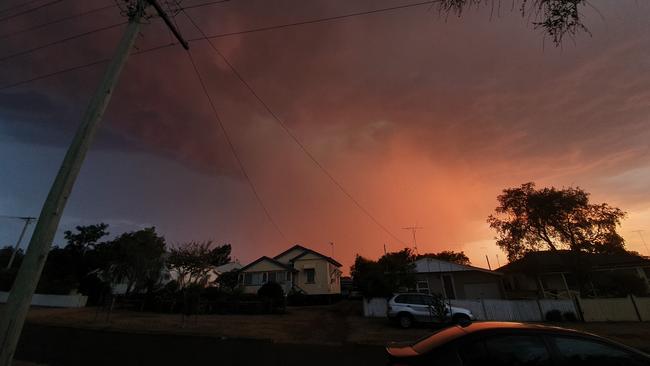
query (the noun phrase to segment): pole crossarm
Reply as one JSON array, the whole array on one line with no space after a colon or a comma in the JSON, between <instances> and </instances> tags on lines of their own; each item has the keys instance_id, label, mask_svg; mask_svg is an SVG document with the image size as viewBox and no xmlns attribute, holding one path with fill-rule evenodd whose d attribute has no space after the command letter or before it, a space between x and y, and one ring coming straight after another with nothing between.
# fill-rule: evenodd
<instances>
[{"instance_id":1,"label":"pole crossarm","mask_svg":"<svg viewBox=\"0 0 650 366\"><path fill-rule=\"evenodd\" d=\"M154 8L158 14L163 20L173 34L185 50L189 50L189 45L188 41L183 38L178 29L157 1L158 0L146 0L150 5L154 7Z\"/></svg>"}]
</instances>

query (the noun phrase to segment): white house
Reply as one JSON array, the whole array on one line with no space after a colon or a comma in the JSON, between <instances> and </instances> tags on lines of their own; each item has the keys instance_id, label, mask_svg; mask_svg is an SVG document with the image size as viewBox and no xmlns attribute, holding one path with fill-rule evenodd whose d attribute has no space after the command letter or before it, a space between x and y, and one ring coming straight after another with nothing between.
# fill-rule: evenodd
<instances>
[{"instance_id":1,"label":"white house","mask_svg":"<svg viewBox=\"0 0 650 366\"><path fill-rule=\"evenodd\" d=\"M262 285L268 282L275 282L281 285L286 293L294 291L310 295L329 295L340 294L341 264L332 258L300 245L296 245L274 257L264 256L245 266L240 269L240 281L245 293L256 293Z\"/></svg>"}]
</instances>

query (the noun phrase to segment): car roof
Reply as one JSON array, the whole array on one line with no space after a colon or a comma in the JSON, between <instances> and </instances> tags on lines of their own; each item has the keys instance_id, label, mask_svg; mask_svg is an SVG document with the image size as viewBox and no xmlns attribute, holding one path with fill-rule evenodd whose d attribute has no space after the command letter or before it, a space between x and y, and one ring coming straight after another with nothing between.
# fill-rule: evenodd
<instances>
[{"instance_id":1,"label":"car roof","mask_svg":"<svg viewBox=\"0 0 650 366\"><path fill-rule=\"evenodd\" d=\"M390 355L398 357L408 357L420 355L429 352L430 350L441 346L464 336L479 332L494 330L532 330L553 332L558 333L595 336L594 335L570 329L552 326L537 324L510 322L475 322L466 326L460 326L458 325L446 328L411 344L388 345L387 350Z\"/></svg>"},{"instance_id":2,"label":"car roof","mask_svg":"<svg viewBox=\"0 0 650 366\"><path fill-rule=\"evenodd\" d=\"M475 322L464 327L463 330L468 334L485 330L507 329L518 330L536 330L549 331L585 334L585 333L576 330L554 326L530 323L510 322L493 322Z\"/></svg>"}]
</instances>

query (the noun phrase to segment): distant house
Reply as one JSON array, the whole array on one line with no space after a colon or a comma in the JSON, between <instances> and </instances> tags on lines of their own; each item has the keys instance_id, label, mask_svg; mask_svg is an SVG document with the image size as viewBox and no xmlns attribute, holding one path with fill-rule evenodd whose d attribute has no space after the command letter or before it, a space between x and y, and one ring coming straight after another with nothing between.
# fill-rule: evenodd
<instances>
[{"instance_id":1,"label":"distant house","mask_svg":"<svg viewBox=\"0 0 650 366\"><path fill-rule=\"evenodd\" d=\"M522 258L497 269L504 274L504 286L509 298L571 298L578 295L585 297L595 297L610 296L622 287L631 286L633 282L637 288L645 286L645 291L650 291L650 260L646 258L630 253L604 254L587 253L564 250L544 251L528 253Z\"/></svg>"},{"instance_id":2,"label":"distant house","mask_svg":"<svg viewBox=\"0 0 650 366\"><path fill-rule=\"evenodd\" d=\"M256 293L262 285L268 282L275 282L280 284L287 293L293 291L310 295L329 295L340 294L341 290L340 278L341 274L341 264L332 258L300 245L296 245L273 257L264 256L241 268L240 273L240 282L245 293Z\"/></svg>"},{"instance_id":3,"label":"distant house","mask_svg":"<svg viewBox=\"0 0 650 366\"><path fill-rule=\"evenodd\" d=\"M433 258L421 258L415 261L416 283L416 291L422 293L438 293L449 299L477 299L481 298L490 299L500 299L504 297L504 293L501 282L502 275L500 273L476 267L448 262Z\"/></svg>"}]
</instances>

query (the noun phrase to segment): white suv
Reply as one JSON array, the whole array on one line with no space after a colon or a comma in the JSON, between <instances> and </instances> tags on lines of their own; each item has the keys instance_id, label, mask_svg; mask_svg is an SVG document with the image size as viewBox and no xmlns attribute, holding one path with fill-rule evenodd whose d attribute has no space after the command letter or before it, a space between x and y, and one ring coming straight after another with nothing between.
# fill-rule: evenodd
<instances>
[{"instance_id":1,"label":"white suv","mask_svg":"<svg viewBox=\"0 0 650 366\"><path fill-rule=\"evenodd\" d=\"M397 321L400 326L404 328L409 328L416 322L437 322L441 321L435 315L433 305L435 301L433 296L419 293L404 293L400 294L396 294L388 301L388 317ZM448 321L461 324L466 324L475 319L474 315L467 309L452 306L448 303L446 306L446 316Z\"/></svg>"}]
</instances>

